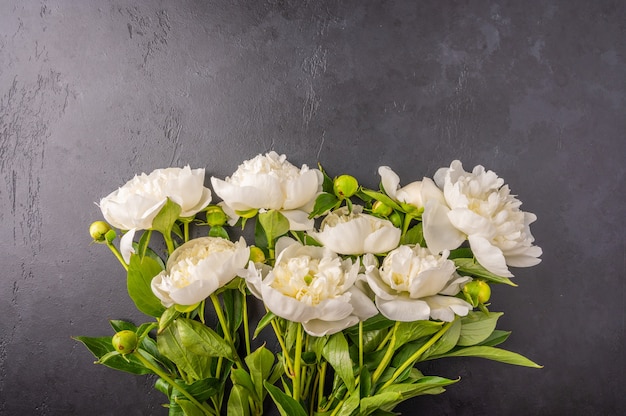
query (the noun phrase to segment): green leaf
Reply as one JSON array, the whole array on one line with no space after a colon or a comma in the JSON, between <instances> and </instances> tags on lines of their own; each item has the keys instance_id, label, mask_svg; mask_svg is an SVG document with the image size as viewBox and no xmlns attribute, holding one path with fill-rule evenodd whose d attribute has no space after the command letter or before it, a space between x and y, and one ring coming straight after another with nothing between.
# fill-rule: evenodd
<instances>
[{"instance_id":1,"label":"green leaf","mask_svg":"<svg viewBox=\"0 0 626 416\"><path fill-rule=\"evenodd\" d=\"M265 382L264 385L276 405L278 410L282 416L307 416L306 410L295 400L291 397L286 394L277 387Z\"/></svg>"},{"instance_id":2,"label":"green leaf","mask_svg":"<svg viewBox=\"0 0 626 416\"><path fill-rule=\"evenodd\" d=\"M259 321L253 335L253 338L256 338L261 331L263 329L273 321L277 316L269 310L264 317Z\"/></svg>"},{"instance_id":3,"label":"green leaf","mask_svg":"<svg viewBox=\"0 0 626 416\"><path fill-rule=\"evenodd\" d=\"M180 318L175 321L175 325L179 333L182 344L188 351L199 356L214 357L223 357L234 362L234 353L231 346L221 337L214 331L200 322L193 320L184 318Z\"/></svg>"},{"instance_id":4,"label":"green leaf","mask_svg":"<svg viewBox=\"0 0 626 416\"><path fill-rule=\"evenodd\" d=\"M208 236L213 237L223 238L224 239L229 240L229 236L226 230L223 226L213 226L209 228Z\"/></svg>"},{"instance_id":5,"label":"green leaf","mask_svg":"<svg viewBox=\"0 0 626 416\"><path fill-rule=\"evenodd\" d=\"M238 288L236 289L227 290L222 293L224 304L224 311L226 315L226 320L231 331L231 333L235 333L239 328L243 321L243 293Z\"/></svg>"},{"instance_id":6,"label":"green leaf","mask_svg":"<svg viewBox=\"0 0 626 416\"><path fill-rule=\"evenodd\" d=\"M493 347L498 345L506 341L510 335L511 331L494 330L490 336L486 339L482 341L479 345L487 346L491 346Z\"/></svg>"},{"instance_id":7,"label":"green leaf","mask_svg":"<svg viewBox=\"0 0 626 416\"><path fill-rule=\"evenodd\" d=\"M200 357L187 351L180 339L177 329L174 325L170 325L157 337L157 344L159 352L173 362L181 371L185 373L193 380L199 380L211 377L210 367L211 361L210 357Z\"/></svg>"},{"instance_id":8,"label":"green leaf","mask_svg":"<svg viewBox=\"0 0 626 416\"><path fill-rule=\"evenodd\" d=\"M289 220L282 214L278 211L274 210L269 210L269 211L258 214L258 220L265 233L268 243L273 244L277 239L279 237L285 234L289 231L290 225Z\"/></svg>"},{"instance_id":9,"label":"green leaf","mask_svg":"<svg viewBox=\"0 0 626 416\"><path fill-rule=\"evenodd\" d=\"M173 227L176 221L179 217L181 212L181 207L176 203L169 198L167 198L166 202L154 219L152 223L152 229L157 231L166 236L170 236L172 232Z\"/></svg>"},{"instance_id":10,"label":"green leaf","mask_svg":"<svg viewBox=\"0 0 626 416\"><path fill-rule=\"evenodd\" d=\"M438 354L442 354L450 350L455 347L457 343L460 336L461 328L461 322L458 318L454 322L444 335L431 347L423 354L419 361L424 361L428 356Z\"/></svg>"},{"instance_id":11,"label":"green leaf","mask_svg":"<svg viewBox=\"0 0 626 416\"><path fill-rule=\"evenodd\" d=\"M256 390L253 390L262 403L264 395L264 388L263 383L270 377L274 363L274 354L263 346L262 346L244 358L245 362L248 367L253 385Z\"/></svg>"},{"instance_id":12,"label":"green leaf","mask_svg":"<svg viewBox=\"0 0 626 416\"><path fill-rule=\"evenodd\" d=\"M163 270L158 262L147 256L142 258L137 255L131 255L127 276L127 288L129 295L139 310L147 315L154 317L160 317L165 310L161 302L153 293L151 287L151 282L153 278Z\"/></svg>"},{"instance_id":13,"label":"green leaf","mask_svg":"<svg viewBox=\"0 0 626 416\"><path fill-rule=\"evenodd\" d=\"M205 415L204 411L198 408L195 404L188 400L176 398L176 403L181 407L183 411L185 416L205 416Z\"/></svg>"},{"instance_id":14,"label":"green leaf","mask_svg":"<svg viewBox=\"0 0 626 416\"><path fill-rule=\"evenodd\" d=\"M247 371L242 368L231 369L231 379L234 385L240 386L244 388L248 391L248 394L252 395L255 401L258 401L260 396L256 395L256 390L254 384L250 375ZM263 388L262 384L260 388Z\"/></svg>"},{"instance_id":15,"label":"green leaf","mask_svg":"<svg viewBox=\"0 0 626 416\"><path fill-rule=\"evenodd\" d=\"M318 167L320 171L323 175L323 181L322 188L323 192L329 193L333 193L334 184L332 183L334 182L332 178L328 175L321 165L321 164L318 163Z\"/></svg>"},{"instance_id":16,"label":"green leaf","mask_svg":"<svg viewBox=\"0 0 626 416\"><path fill-rule=\"evenodd\" d=\"M337 414L337 416L348 416L353 415L355 410L359 408L360 398L357 390L351 393L348 398L344 401L340 409Z\"/></svg>"},{"instance_id":17,"label":"green leaf","mask_svg":"<svg viewBox=\"0 0 626 416\"><path fill-rule=\"evenodd\" d=\"M395 392L391 391L386 391L372 396L365 397L360 400L360 408L359 415L363 416L368 415L372 413L377 409L389 406L395 407L395 405L399 404L402 400L400 393Z\"/></svg>"},{"instance_id":18,"label":"green leaf","mask_svg":"<svg viewBox=\"0 0 626 416\"><path fill-rule=\"evenodd\" d=\"M366 195L394 209L399 211L404 212L401 206L385 194L371 190L367 189L362 189L362 192Z\"/></svg>"},{"instance_id":19,"label":"green leaf","mask_svg":"<svg viewBox=\"0 0 626 416\"><path fill-rule=\"evenodd\" d=\"M324 214L338 205L340 201L334 194L328 193L322 193L316 198L314 207L308 218L311 219Z\"/></svg>"},{"instance_id":20,"label":"green leaf","mask_svg":"<svg viewBox=\"0 0 626 416\"><path fill-rule=\"evenodd\" d=\"M516 287L517 285L510 280L509 278L496 275L488 271L482 266L478 263L472 258L454 258L453 260L457 268L457 272L464 275L470 275L488 280L495 283L501 283Z\"/></svg>"},{"instance_id":21,"label":"green leaf","mask_svg":"<svg viewBox=\"0 0 626 416\"><path fill-rule=\"evenodd\" d=\"M152 232L152 230L146 230L142 235L135 249L136 254L143 258L146 254L149 244Z\"/></svg>"},{"instance_id":22,"label":"green leaf","mask_svg":"<svg viewBox=\"0 0 626 416\"><path fill-rule=\"evenodd\" d=\"M349 391L353 390L355 385L355 379L347 341L343 333L341 331L330 336L322 351L324 357L343 381L346 385Z\"/></svg>"},{"instance_id":23,"label":"green leaf","mask_svg":"<svg viewBox=\"0 0 626 416\"><path fill-rule=\"evenodd\" d=\"M443 354L430 357L433 359L447 357L477 357L514 365L536 368L544 368L540 365L517 353L495 347L485 346L472 346L457 349Z\"/></svg>"},{"instance_id":24,"label":"green leaf","mask_svg":"<svg viewBox=\"0 0 626 416\"><path fill-rule=\"evenodd\" d=\"M382 390L384 392L392 392L399 393L401 397L401 400L406 400L410 398L425 394L438 394L444 391L443 387L459 382L460 378L454 380L436 376L425 376L412 383L393 384Z\"/></svg>"},{"instance_id":25,"label":"green leaf","mask_svg":"<svg viewBox=\"0 0 626 416\"><path fill-rule=\"evenodd\" d=\"M121 320L109 320L109 322L114 331L119 332L125 330L129 330L135 332L137 331L137 326L136 326L130 322L125 321Z\"/></svg>"},{"instance_id":26,"label":"green leaf","mask_svg":"<svg viewBox=\"0 0 626 416\"><path fill-rule=\"evenodd\" d=\"M110 357L102 364L108 367L134 374L140 375L153 373L151 369L146 368L140 361L131 354L126 356L118 355ZM113 337L93 337L77 336L72 338L84 344L87 348L96 358L100 359L110 353L115 351L111 342Z\"/></svg>"},{"instance_id":27,"label":"green leaf","mask_svg":"<svg viewBox=\"0 0 626 416\"><path fill-rule=\"evenodd\" d=\"M177 310L175 306L173 306L167 309L166 309L159 320L158 334L159 334L176 319L182 314Z\"/></svg>"},{"instance_id":28,"label":"green leaf","mask_svg":"<svg viewBox=\"0 0 626 416\"><path fill-rule=\"evenodd\" d=\"M249 393L243 386L239 385L235 385L231 388L227 406L227 414L230 416L249 416L251 415L249 403Z\"/></svg>"},{"instance_id":29,"label":"green leaf","mask_svg":"<svg viewBox=\"0 0 626 416\"><path fill-rule=\"evenodd\" d=\"M422 321L404 322L399 322L396 330L395 337L396 341L395 346L396 349L407 343L422 337L437 333L441 328L444 322L438 322L423 320Z\"/></svg>"},{"instance_id":30,"label":"green leaf","mask_svg":"<svg viewBox=\"0 0 626 416\"><path fill-rule=\"evenodd\" d=\"M403 237L401 244L412 244L416 245L425 246L425 243L423 235L423 227L421 222L416 225L408 230L406 234Z\"/></svg>"},{"instance_id":31,"label":"green leaf","mask_svg":"<svg viewBox=\"0 0 626 416\"><path fill-rule=\"evenodd\" d=\"M473 312L473 311L461 319L462 326L459 339L456 345L463 346L468 346L475 345L482 342L490 336L494 330L497 323L498 318L504 314L500 312L491 312L488 314L481 312Z\"/></svg>"}]
</instances>

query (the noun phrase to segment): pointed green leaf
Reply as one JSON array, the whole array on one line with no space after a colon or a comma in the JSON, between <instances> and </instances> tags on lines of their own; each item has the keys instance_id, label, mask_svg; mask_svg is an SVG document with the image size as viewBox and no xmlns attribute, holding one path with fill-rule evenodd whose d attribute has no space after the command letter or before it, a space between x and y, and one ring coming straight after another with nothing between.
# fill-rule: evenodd
<instances>
[{"instance_id":1,"label":"pointed green leaf","mask_svg":"<svg viewBox=\"0 0 626 416\"><path fill-rule=\"evenodd\" d=\"M124 357L120 355L110 357L104 362L102 364L108 367L134 374L142 375L143 374L150 374L153 372L144 366L140 361L131 354ZM90 337L78 336L72 338L84 344L87 348L96 358L100 359L110 353L115 351L111 343L113 337Z\"/></svg>"},{"instance_id":2,"label":"pointed green leaf","mask_svg":"<svg viewBox=\"0 0 626 416\"><path fill-rule=\"evenodd\" d=\"M490 336L486 339L482 341L479 345L487 346L491 346L493 347L498 345L506 341L510 335L511 331L494 330Z\"/></svg>"},{"instance_id":3,"label":"pointed green leaf","mask_svg":"<svg viewBox=\"0 0 626 416\"><path fill-rule=\"evenodd\" d=\"M488 338L494 330L497 323L498 318L504 314L500 312L490 312L489 314L485 314L482 312L473 312L473 311L461 319L462 326L460 336L457 345L462 346L469 346L478 344Z\"/></svg>"},{"instance_id":4,"label":"pointed green leaf","mask_svg":"<svg viewBox=\"0 0 626 416\"><path fill-rule=\"evenodd\" d=\"M290 225L289 220L282 214L279 211L272 210L258 214L258 220L265 233L268 242L274 242L281 236L285 234L289 231Z\"/></svg>"},{"instance_id":5,"label":"pointed green leaf","mask_svg":"<svg viewBox=\"0 0 626 416\"><path fill-rule=\"evenodd\" d=\"M512 286L518 286L509 279L509 278L496 275L488 271L482 266L478 263L472 258L454 258L453 260L457 268L457 272L463 275L469 275L482 278L489 281L497 283L501 283L506 284Z\"/></svg>"},{"instance_id":6,"label":"pointed green leaf","mask_svg":"<svg viewBox=\"0 0 626 416\"><path fill-rule=\"evenodd\" d=\"M514 365L536 368L542 368L544 367L519 354L506 350L494 347L486 346L473 346L456 349L445 354L431 357L432 359L446 357L477 357Z\"/></svg>"},{"instance_id":7,"label":"pointed green leaf","mask_svg":"<svg viewBox=\"0 0 626 416\"><path fill-rule=\"evenodd\" d=\"M348 389L350 391L354 389L355 383L355 379L351 360L349 352L348 344L343 333L341 331L330 336L322 351L324 357L343 381Z\"/></svg>"},{"instance_id":8,"label":"pointed green leaf","mask_svg":"<svg viewBox=\"0 0 626 416\"><path fill-rule=\"evenodd\" d=\"M250 375L247 371L242 368L236 368L231 370L231 374L230 374L233 384L242 387L247 390L247 393L253 397L253 400L258 401L260 396L257 395L255 386ZM263 386L261 383L261 389Z\"/></svg>"},{"instance_id":9,"label":"pointed green leaf","mask_svg":"<svg viewBox=\"0 0 626 416\"><path fill-rule=\"evenodd\" d=\"M334 194L328 193L322 193L316 198L314 207L308 218L311 219L323 215L330 210L337 206L341 202Z\"/></svg>"},{"instance_id":10,"label":"pointed green leaf","mask_svg":"<svg viewBox=\"0 0 626 416\"><path fill-rule=\"evenodd\" d=\"M167 198L166 202L154 219L152 223L152 229L157 231L164 235L170 236L172 232L173 227L176 221L179 217L181 212L181 207L176 203L169 198Z\"/></svg>"},{"instance_id":11,"label":"pointed green leaf","mask_svg":"<svg viewBox=\"0 0 626 416\"><path fill-rule=\"evenodd\" d=\"M193 320L184 318L180 318L175 321L175 325L178 331L182 345L190 352L199 356L212 357L223 357L232 361L234 360L234 353L231 346L221 337L214 331L200 322Z\"/></svg>"},{"instance_id":12,"label":"pointed green leaf","mask_svg":"<svg viewBox=\"0 0 626 416\"><path fill-rule=\"evenodd\" d=\"M378 409L389 406L393 408L402 401L401 394L396 392L390 391L384 391L386 392L379 393L372 396L365 397L360 400L360 404L359 415L364 416L369 415Z\"/></svg>"},{"instance_id":13,"label":"pointed green leaf","mask_svg":"<svg viewBox=\"0 0 626 416\"><path fill-rule=\"evenodd\" d=\"M253 335L253 338L256 338L261 331L263 329L273 321L276 317L277 316L270 311L268 311L264 317L259 321Z\"/></svg>"},{"instance_id":14,"label":"pointed green leaf","mask_svg":"<svg viewBox=\"0 0 626 416\"><path fill-rule=\"evenodd\" d=\"M401 244L412 244L416 245L425 246L425 243L423 235L423 227L421 222L416 225L408 230L406 234L403 237Z\"/></svg>"},{"instance_id":15,"label":"pointed green leaf","mask_svg":"<svg viewBox=\"0 0 626 416\"><path fill-rule=\"evenodd\" d=\"M246 356L244 360L249 370L251 379L255 389L256 396L262 401L264 394L264 381L268 379L271 375L274 363L274 354L262 345L257 350Z\"/></svg>"},{"instance_id":16,"label":"pointed green leaf","mask_svg":"<svg viewBox=\"0 0 626 416\"><path fill-rule=\"evenodd\" d=\"M180 398L179 400L177 397L176 402L183 410L185 416L205 416L205 415L204 411L200 409L193 403L191 401Z\"/></svg>"},{"instance_id":17,"label":"pointed green leaf","mask_svg":"<svg viewBox=\"0 0 626 416\"><path fill-rule=\"evenodd\" d=\"M399 322L396 331L395 337L396 341L395 346L396 349L407 343L420 338L426 336L436 333L441 329L443 322L438 322L423 320L422 321L404 322Z\"/></svg>"},{"instance_id":18,"label":"pointed green leaf","mask_svg":"<svg viewBox=\"0 0 626 416\"><path fill-rule=\"evenodd\" d=\"M277 387L265 382L264 385L266 389L274 401L281 416L307 416L307 413L303 407L295 400L291 397L286 394Z\"/></svg>"},{"instance_id":19,"label":"pointed green leaf","mask_svg":"<svg viewBox=\"0 0 626 416\"><path fill-rule=\"evenodd\" d=\"M142 258L137 255L131 255L127 276L127 288L129 295L139 310L147 315L155 317L160 317L165 310L165 308L151 290L151 282L153 278L163 270L158 262L147 256Z\"/></svg>"},{"instance_id":20,"label":"pointed green leaf","mask_svg":"<svg viewBox=\"0 0 626 416\"><path fill-rule=\"evenodd\" d=\"M452 325L442 337L431 347L424 353L419 361L422 361L431 355L440 354L451 350L457 343L460 336L461 328L461 321L457 318Z\"/></svg>"},{"instance_id":21,"label":"pointed green leaf","mask_svg":"<svg viewBox=\"0 0 626 416\"><path fill-rule=\"evenodd\" d=\"M227 406L227 414L230 416L249 416L251 415L249 403L249 395L248 390L243 387L239 385L235 385L231 388Z\"/></svg>"},{"instance_id":22,"label":"pointed green leaf","mask_svg":"<svg viewBox=\"0 0 626 416\"><path fill-rule=\"evenodd\" d=\"M366 195L394 209L399 211L404 212L401 206L393 200L388 196L382 193L367 189L360 190Z\"/></svg>"}]
</instances>

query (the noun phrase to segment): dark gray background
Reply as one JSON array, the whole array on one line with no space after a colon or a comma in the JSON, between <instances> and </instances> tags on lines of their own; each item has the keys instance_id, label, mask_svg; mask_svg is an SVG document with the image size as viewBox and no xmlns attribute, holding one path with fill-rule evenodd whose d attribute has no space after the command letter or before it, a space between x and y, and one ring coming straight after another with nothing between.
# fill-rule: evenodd
<instances>
[{"instance_id":1,"label":"dark gray background","mask_svg":"<svg viewBox=\"0 0 626 416\"><path fill-rule=\"evenodd\" d=\"M159 407L164 396L152 390L153 378L131 376L92 364L92 356L69 336L112 334L106 319L145 320L125 294L124 273L105 247L90 245L87 227L101 216L94 203L139 172L170 166L206 167L207 176L228 176L245 159L273 149L288 156L295 165L323 163L331 174L351 173L370 187L377 186L377 166L390 165L406 183L433 175L436 169L459 157L468 169L479 163L501 175L530 211L539 215L532 231L545 254L539 267L515 270L518 288L496 287L492 309L506 312L499 326L514 332L505 346L546 366L540 371L473 359L456 359L423 366L424 373L463 378L442 396L416 398L401 408L407 414L430 415L617 415L626 413L624 357L626 253L624 214L626 54L626 6L620 1L485 2L399 1L44 1L5 0L0 3L0 259L0 415L132 415L167 414Z\"/></svg>"}]
</instances>

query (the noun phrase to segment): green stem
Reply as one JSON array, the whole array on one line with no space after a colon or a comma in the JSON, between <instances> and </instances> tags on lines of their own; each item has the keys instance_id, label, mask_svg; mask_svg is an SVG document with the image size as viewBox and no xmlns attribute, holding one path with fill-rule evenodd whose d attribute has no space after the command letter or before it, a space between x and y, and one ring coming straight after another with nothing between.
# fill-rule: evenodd
<instances>
[{"instance_id":1,"label":"green stem","mask_svg":"<svg viewBox=\"0 0 626 416\"><path fill-rule=\"evenodd\" d=\"M387 382L383 384L382 389L386 388L393 384L398 377L410 366L411 366L420 358L422 354L443 336L449 329L455 321L446 323L428 342L427 342L410 357L399 367L395 371L392 376Z\"/></svg>"},{"instance_id":2,"label":"green stem","mask_svg":"<svg viewBox=\"0 0 626 416\"><path fill-rule=\"evenodd\" d=\"M301 361L303 333L302 329L301 324L298 324L298 328L296 336L295 356L294 363L294 369L293 390L292 395L294 400L299 401L300 397L301 383Z\"/></svg>"},{"instance_id":3,"label":"green stem","mask_svg":"<svg viewBox=\"0 0 626 416\"><path fill-rule=\"evenodd\" d=\"M393 331L389 331L385 337L379 345L376 350L377 351L378 351L382 350L387 343L391 338L393 334Z\"/></svg>"},{"instance_id":4,"label":"green stem","mask_svg":"<svg viewBox=\"0 0 626 416\"><path fill-rule=\"evenodd\" d=\"M327 363L325 360L321 365L321 367L318 372L319 376L318 397L318 411L321 407L321 406L324 395L325 380L326 374Z\"/></svg>"},{"instance_id":5,"label":"green stem","mask_svg":"<svg viewBox=\"0 0 626 416\"><path fill-rule=\"evenodd\" d=\"M127 265L118 249L112 243L106 240L106 244L121 264L124 268L127 272L129 267L128 265Z\"/></svg>"},{"instance_id":6,"label":"green stem","mask_svg":"<svg viewBox=\"0 0 626 416\"><path fill-rule=\"evenodd\" d=\"M375 383L380 377L384 371L391 360L395 351L395 345L396 339L395 335L396 331L399 326L399 322L396 322L392 330L392 335L388 346L385 354L383 358L372 376L372 382Z\"/></svg>"},{"instance_id":7,"label":"green stem","mask_svg":"<svg viewBox=\"0 0 626 416\"><path fill-rule=\"evenodd\" d=\"M246 354L247 356L251 354L251 345L249 327L248 316L247 297L244 292L243 303L243 319L244 331L244 335L246 350Z\"/></svg>"},{"instance_id":8,"label":"green stem","mask_svg":"<svg viewBox=\"0 0 626 416\"><path fill-rule=\"evenodd\" d=\"M138 349L134 354L137 359L147 368L151 370L174 388L181 392L187 398L206 415L217 415L212 410L207 408L196 399L159 368L155 366L143 356Z\"/></svg>"},{"instance_id":9,"label":"green stem","mask_svg":"<svg viewBox=\"0 0 626 416\"><path fill-rule=\"evenodd\" d=\"M235 363L238 367L243 367L240 358L236 352L236 348L230 332L230 329L227 323L217 295L214 293L210 295L210 297L216 311L216 313L226 340L229 343L233 350L234 355Z\"/></svg>"},{"instance_id":10,"label":"green stem","mask_svg":"<svg viewBox=\"0 0 626 416\"><path fill-rule=\"evenodd\" d=\"M288 351L284 342L284 338L279 326L278 327L277 319L272 319L271 324L276 335L279 343L283 352L283 356L285 358L287 365L287 373L288 377L293 378L293 365L289 356Z\"/></svg>"},{"instance_id":11,"label":"green stem","mask_svg":"<svg viewBox=\"0 0 626 416\"><path fill-rule=\"evenodd\" d=\"M402 234L401 235L403 239L408 230L410 223L411 222L413 217L411 215L407 214L406 214L404 219L403 226Z\"/></svg>"},{"instance_id":12,"label":"green stem","mask_svg":"<svg viewBox=\"0 0 626 416\"><path fill-rule=\"evenodd\" d=\"M360 371L363 367L364 358L363 355L364 353L363 348L364 350L363 342L364 344L363 335L363 321L359 321L359 369Z\"/></svg>"},{"instance_id":13,"label":"green stem","mask_svg":"<svg viewBox=\"0 0 626 416\"><path fill-rule=\"evenodd\" d=\"M184 238L184 242L188 242L189 240L189 224L188 222L184 222L183 225Z\"/></svg>"},{"instance_id":14,"label":"green stem","mask_svg":"<svg viewBox=\"0 0 626 416\"><path fill-rule=\"evenodd\" d=\"M171 237L171 235L163 234L164 240L166 244L168 252L168 253L170 256L173 252L175 248L174 247L173 241Z\"/></svg>"}]
</instances>

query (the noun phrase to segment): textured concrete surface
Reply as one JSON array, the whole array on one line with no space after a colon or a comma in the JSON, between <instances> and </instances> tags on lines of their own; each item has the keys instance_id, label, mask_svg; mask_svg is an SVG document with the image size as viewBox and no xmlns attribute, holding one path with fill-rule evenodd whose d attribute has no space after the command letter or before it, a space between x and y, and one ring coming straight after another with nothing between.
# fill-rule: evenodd
<instances>
[{"instance_id":1,"label":"textured concrete surface","mask_svg":"<svg viewBox=\"0 0 626 416\"><path fill-rule=\"evenodd\" d=\"M390 165L406 183L431 174L457 157L468 167L480 163L502 175L529 210L540 217L532 230L544 253L541 266L516 271L517 288L496 288L492 309L506 311L499 327L514 331L506 346L546 365L539 371L472 359L458 359L424 366L424 373L463 378L442 396L416 398L400 409L406 414L431 415L611 415L626 414L624 334L626 263L624 182L626 146L626 7L624 1L470 2L424 1L136 1L7 0L0 2L0 252L0 415L162 415L162 395L152 390L153 379L123 374L92 364L92 356L69 336L108 334L107 318L143 319L125 293L124 274L104 247L90 245L86 227L100 216L94 203L137 173L167 166L207 167L207 175L228 176L242 160L272 149L285 154L296 164L322 162L331 174L350 173L375 187L378 165Z\"/></svg>"}]
</instances>

